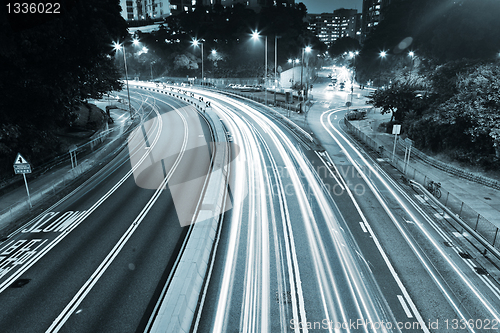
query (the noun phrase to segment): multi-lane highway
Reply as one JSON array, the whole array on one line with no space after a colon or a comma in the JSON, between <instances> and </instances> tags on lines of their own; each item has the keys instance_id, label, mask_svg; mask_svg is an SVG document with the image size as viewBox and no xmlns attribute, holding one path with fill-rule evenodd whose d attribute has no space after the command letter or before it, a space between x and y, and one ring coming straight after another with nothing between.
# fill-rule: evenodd
<instances>
[{"instance_id":1,"label":"multi-lane highway","mask_svg":"<svg viewBox=\"0 0 500 333\"><path fill-rule=\"evenodd\" d=\"M72 194L11 235L0 247L0 332L134 332L143 325L158 293L157 288L168 280L170 271L189 228L182 227L168 183L179 183L193 175L208 175L210 164L210 152L198 150L196 155L189 152L195 147L205 146L212 141L210 130L194 108L165 97L158 101L152 94L133 91L133 104L142 118L141 124L129 135L127 147L104 168ZM203 180L186 199L197 202L203 190ZM184 217L195 211L184 204Z\"/></svg>"},{"instance_id":2,"label":"multi-lane highway","mask_svg":"<svg viewBox=\"0 0 500 333\"><path fill-rule=\"evenodd\" d=\"M186 87L184 91L208 100L233 142L227 191L231 206L221 219L202 291L197 299L194 320L190 329L194 332L426 332L488 331L499 326L499 294L495 281L474 272L474 263L459 256L459 246L418 204L418 200L408 188L400 185L383 166L388 161L372 159L343 132L342 122L347 93L327 90L316 95L325 100L324 109L309 113L308 122L325 149L310 145L305 132L292 133L266 109L252 102L210 91ZM146 329L161 292L169 285L198 211L212 166L213 133L195 108L161 93L131 88L132 103L141 118L137 127L127 139L127 147L107 165L70 195L12 234L0 247L0 332L134 332Z\"/></svg>"}]
</instances>

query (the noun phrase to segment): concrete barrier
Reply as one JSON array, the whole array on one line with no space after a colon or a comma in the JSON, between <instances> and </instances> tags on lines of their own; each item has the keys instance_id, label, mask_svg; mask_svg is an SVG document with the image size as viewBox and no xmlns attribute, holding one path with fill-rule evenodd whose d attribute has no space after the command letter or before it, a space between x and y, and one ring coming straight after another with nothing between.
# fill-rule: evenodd
<instances>
[{"instance_id":1,"label":"concrete barrier","mask_svg":"<svg viewBox=\"0 0 500 333\"><path fill-rule=\"evenodd\" d=\"M212 168L206 191L201 203L199 212L173 277L160 305L153 314L147 331L156 333L175 332L189 332L193 323L204 283L207 276L208 270L220 220L224 211L228 172L229 154L226 134L219 118L212 109L210 103L203 97L174 86L157 87L154 83L136 83L135 87L165 94L189 103L199 110L202 115L209 123L214 134L215 145Z\"/></svg>"}]
</instances>

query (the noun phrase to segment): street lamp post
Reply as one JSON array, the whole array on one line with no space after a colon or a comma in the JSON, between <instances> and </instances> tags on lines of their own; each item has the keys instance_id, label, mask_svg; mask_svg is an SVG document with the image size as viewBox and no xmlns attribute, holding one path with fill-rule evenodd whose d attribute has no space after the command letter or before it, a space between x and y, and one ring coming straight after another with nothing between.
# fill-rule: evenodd
<instances>
[{"instance_id":1,"label":"street lamp post","mask_svg":"<svg viewBox=\"0 0 500 333\"><path fill-rule=\"evenodd\" d=\"M267 54L268 56L267 45L267 36L263 36L265 37L265 75L264 80L265 98L265 105L267 105L267 75L268 59ZM252 33L252 39L256 40L259 39L260 35L259 33L255 31L255 32Z\"/></svg>"},{"instance_id":2,"label":"street lamp post","mask_svg":"<svg viewBox=\"0 0 500 333\"><path fill-rule=\"evenodd\" d=\"M214 48L213 50L212 48L211 53L213 57L212 68L212 72L213 82L215 82L215 64L217 57L216 59L217 53L217 52Z\"/></svg>"},{"instance_id":3,"label":"street lamp post","mask_svg":"<svg viewBox=\"0 0 500 333\"><path fill-rule=\"evenodd\" d=\"M381 51L379 55L380 57L379 75L379 83L378 85L380 89L381 81L381 67L382 61L386 56L387 55L386 51Z\"/></svg>"},{"instance_id":4,"label":"street lamp post","mask_svg":"<svg viewBox=\"0 0 500 333\"><path fill-rule=\"evenodd\" d=\"M196 46L201 45L201 49L202 67L202 86L204 82L204 49L203 47L204 43L197 41L199 40L194 39L192 42L192 45L196 47Z\"/></svg>"},{"instance_id":5,"label":"street lamp post","mask_svg":"<svg viewBox=\"0 0 500 333\"><path fill-rule=\"evenodd\" d=\"M409 81L411 81L412 71L414 63L414 59L415 53L412 51L411 50L408 54L408 55L411 59L411 64L410 68Z\"/></svg>"},{"instance_id":6,"label":"street lamp post","mask_svg":"<svg viewBox=\"0 0 500 333\"><path fill-rule=\"evenodd\" d=\"M356 56L359 55L359 51L354 51L356 52L351 52L349 53L352 58L354 59L353 62L353 71L351 77L351 96L350 101L352 106L353 92L354 82L356 66Z\"/></svg>"},{"instance_id":7,"label":"street lamp post","mask_svg":"<svg viewBox=\"0 0 500 333\"><path fill-rule=\"evenodd\" d=\"M125 48L123 45L123 47L119 44L115 42L114 45L115 50L117 50L117 51L123 48L124 63L126 78L126 83L128 99L129 111L131 119L133 119L133 115L131 107L131 102L129 89L128 76L128 72L126 60Z\"/></svg>"},{"instance_id":8,"label":"street lamp post","mask_svg":"<svg viewBox=\"0 0 500 333\"><path fill-rule=\"evenodd\" d=\"M151 59L150 61L150 67L151 81L153 81L152 63ZM145 47L143 47L142 50L143 53L148 53L148 49ZM137 40L134 40L134 44L136 45L138 45L138 43L136 44L135 41Z\"/></svg>"},{"instance_id":9,"label":"street lamp post","mask_svg":"<svg viewBox=\"0 0 500 333\"><path fill-rule=\"evenodd\" d=\"M312 49L312 48L308 46L304 48L302 48L302 57L301 74L301 87L303 102L306 97L305 96L303 85L303 80L304 62L304 54L305 52L309 53ZM302 112L302 104L300 104L301 110Z\"/></svg>"},{"instance_id":10,"label":"street lamp post","mask_svg":"<svg viewBox=\"0 0 500 333\"><path fill-rule=\"evenodd\" d=\"M294 75L295 70L294 72L294 67L297 62L297 64L301 61L298 59L288 59L288 63L291 63L292 65L292 87L295 82Z\"/></svg>"},{"instance_id":11,"label":"street lamp post","mask_svg":"<svg viewBox=\"0 0 500 333\"><path fill-rule=\"evenodd\" d=\"M277 40L282 37L280 36L275 35L275 50L274 54L275 56L274 75L274 96L274 105L276 105L276 91L278 83L277 82Z\"/></svg>"}]
</instances>

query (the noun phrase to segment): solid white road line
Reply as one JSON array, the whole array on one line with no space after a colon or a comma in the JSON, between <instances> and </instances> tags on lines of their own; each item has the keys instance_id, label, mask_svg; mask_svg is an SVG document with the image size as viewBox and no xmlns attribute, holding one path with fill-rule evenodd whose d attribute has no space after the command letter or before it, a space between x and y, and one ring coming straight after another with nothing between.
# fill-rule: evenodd
<instances>
[{"instance_id":1,"label":"solid white road line","mask_svg":"<svg viewBox=\"0 0 500 333\"><path fill-rule=\"evenodd\" d=\"M344 183L347 192L350 197L370 234L376 245L390 272L400 289L403 295L415 314L416 317L422 328L425 333L430 333L423 319L417 309L409 294L394 268L388 257L371 227L365 216L354 197L352 193L345 182ZM344 146L340 142L333 134L329 128L324 122L323 118L326 113L331 112L331 109L323 113L321 117L321 123L325 129L341 148L343 150L347 157L352 159L348 154ZM363 175L362 170L358 170L359 173ZM333 126L329 120L329 122L331 127L333 128ZM353 165L357 165L354 162Z\"/></svg>"},{"instance_id":2,"label":"solid white road line","mask_svg":"<svg viewBox=\"0 0 500 333\"><path fill-rule=\"evenodd\" d=\"M184 138L181 150L169 172L157 189L154 194L124 234L109 253L93 274L80 289L59 315L53 322L46 332L58 332L81 303L120 252L135 231L139 226L160 196L168 181L179 164L184 154L187 145L188 131L187 123L185 117L176 109L184 124ZM159 130L156 139L155 145L162 130ZM140 165L143 161L141 158L141 162L136 165Z\"/></svg>"},{"instance_id":3,"label":"solid white road line","mask_svg":"<svg viewBox=\"0 0 500 333\"><path fill-rule=\"evenodd\" d=\"M413 318L413 316L408 306L405 301L404 297L401 295L397 295L398 300L400 301L401 305L403 308L408 318Z\"/></svg>"}]
</instances>

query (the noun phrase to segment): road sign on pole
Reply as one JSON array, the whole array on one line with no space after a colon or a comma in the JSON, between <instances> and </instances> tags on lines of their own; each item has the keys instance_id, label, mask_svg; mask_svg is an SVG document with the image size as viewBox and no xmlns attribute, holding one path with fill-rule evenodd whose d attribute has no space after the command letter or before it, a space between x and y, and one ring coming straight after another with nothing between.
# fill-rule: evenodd
<instances>
[{"instance_id":1,"label":"road sign on pole","mask_svg":"<svg viewBox=\"0 0 500 333\"><path fill-rule=\"evenodd\" d=\"M27 191L30 208L32 208L32 204L31 202L29 190L26 177L26 173L31 173L31 167L30 165L24 157L19 153L18 153L15 160L13 165L15 173L16 174L23 174L23 176L25 183L26 189Z\"/></svg>"},{"instance_id":2,"label":"road sign on pole","mask_svg":"<svg viewBox=\"0 0 500 333\"><path fill-rule=\"evenodd\" d=\"M396 145L397 139L397 135L400 134L401 129L401 125L393 125L392 134L395 134L395 137L393 150L392 161L394 161L395 155Z\"/></svg>"},{"instance_id":3,"label":"road sign on pole","mask_svg":"<svg viewBox=\"0 0 500 333\"><path fill-rule=\"evenodd\" d=\"M411 150L413 143L413 141L411 139L407 138L405 140L407 147L408 152L407 157L405 155L405 163L404 172L406 173L407 166L409 163L410 158Z\"/></svg>"}]
</instances>

